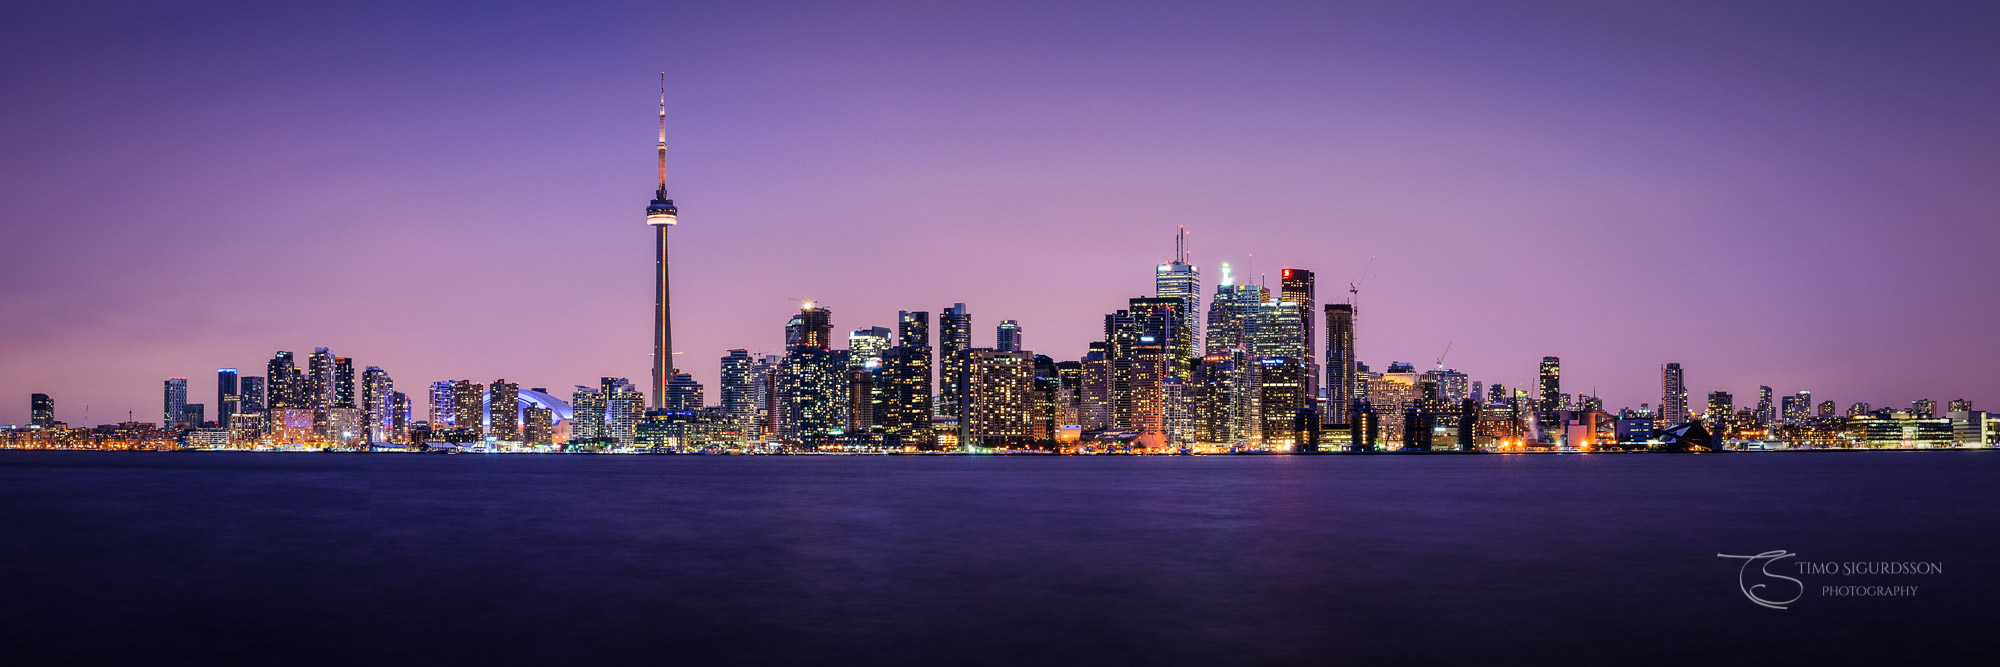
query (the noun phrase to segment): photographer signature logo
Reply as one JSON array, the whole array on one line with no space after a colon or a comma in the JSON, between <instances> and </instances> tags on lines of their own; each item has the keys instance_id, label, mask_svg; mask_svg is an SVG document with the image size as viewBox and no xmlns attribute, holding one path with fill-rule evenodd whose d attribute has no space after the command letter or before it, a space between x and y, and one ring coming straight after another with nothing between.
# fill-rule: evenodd
<instances>
[{"instance_id":1,"label":"photographer signature logo","mask_svg":"<svg viewBox=\"0 0 2000 667\"><path fill-rule=\"evenodd\" d=\"M1772 564L1782 559L1795 557L1797 554L1784 550L1773 550L1754 555L1717 554L1717 557L1744 560L1743 565L1739 569L1739 588L1748 599L1761 606L1774 609L1786 609L1788 605L1802 598L1805 592L1805 585L1798 579L1772 573L1769 569ZM1781 592L1796 589L1796 593L1786 600L1768 599L1765 595L1775 596ZM1753 564L1759 564L1760 579L1753 584L1748 569ZM1790 585L1780 584L1774 588L1768 580L1783 580Z\"/></svg>"}]
</instances>

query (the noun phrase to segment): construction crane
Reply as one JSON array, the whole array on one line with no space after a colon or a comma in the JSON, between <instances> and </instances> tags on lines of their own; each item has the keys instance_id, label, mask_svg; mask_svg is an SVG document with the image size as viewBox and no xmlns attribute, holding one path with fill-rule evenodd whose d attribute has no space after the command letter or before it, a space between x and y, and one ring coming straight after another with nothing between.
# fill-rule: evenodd
<instances>
[{"instance_id":1,"label":"construction crane","mask_svg":"<svg viewBox=\"0 0 2000 667\"><path fill-rule=\"evenodd\" d=\"M1354 305L1358 297L1359 286L1363 283L1368 276L1376 257L1372 256L1363 271L1355 280L1350 282L1350 290L1351 295L1349 305Z\"/></svg>"},{"instance_id":2,"label":"construction crane","mask_svg":"<svg viewBox=\"0 0 2000 667\"><path fill-rule=\"evenodd\" d=\"M1444 351L1436 360L1436 365L1437 369L1442 370L1444 369L1443 362L1447 355L1453 343L1449 341Z\"/></svg>"}]
</instances>

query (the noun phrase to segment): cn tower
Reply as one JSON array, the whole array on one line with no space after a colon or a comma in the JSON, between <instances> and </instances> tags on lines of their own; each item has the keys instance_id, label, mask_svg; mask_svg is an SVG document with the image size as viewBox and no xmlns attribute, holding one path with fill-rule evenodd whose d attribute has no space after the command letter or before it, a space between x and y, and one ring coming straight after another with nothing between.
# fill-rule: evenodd
<instances>
[{"instance_id":1,"label":"cn tower","mask_svg":"<svg viewBox=\"0 0 2000 667\"><path fill-rule=\"evenodd\" d=\"M657 286L652 363L652 404L654 409L665 409L666 388L674 373L672 358L671 325L669 286L669 258L668 233L670 228L677 224L677 208L668 196L665 175L666 158L664 73L661 74L658 149L658 183L656 193L646 210L646 223L656 229L657 239L656 270Z\"/></svg>"}]
</instances>

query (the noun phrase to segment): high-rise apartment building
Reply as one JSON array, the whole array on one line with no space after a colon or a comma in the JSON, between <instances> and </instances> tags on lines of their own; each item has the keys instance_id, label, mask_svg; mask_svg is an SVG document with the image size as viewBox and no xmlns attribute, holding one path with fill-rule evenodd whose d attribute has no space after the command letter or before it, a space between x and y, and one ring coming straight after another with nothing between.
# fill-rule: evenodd
<instances>
[{"instance_id":1,"label":"high-rise apartment building","mask_svg":"<svg viewBox=\"0 0 2000 667\"><path fill-rule=\"evenodd\" d=\"M1355 351L1354 310L1352 304L1337 303L1326 305L1324 313L1327 336L1326 361L1327 384L1326 389L1328 412L1326 421L1330 423L1347 424L1350 405L1354 401L1355 369Z\"/></svg>"},{"instance_id":2,"label":"high-rise apartment building","mask_svg":"<svg viewBox=\"0 0 2000 667\"><path fill-rule=\"evenodd\" d=\"M256 376L242 376L239 380L239 397L237 414L262 414L267 410L265 377Z\"/></svg>"},{"instance_id":3,"label":"high-rise apartment building","mask_svg":"<svg viewBox=\"0 0 2000 667\"><path fill-rule=\"evenodd\" d=\"M396 393L391 377L381 367L369 366L362 373L362 408L370 442L392 442L398 437Z\"/></svg>"},{"instance_id":4,"label":"high-rise apartment building","mask_svg":"<svg viewBox=\"0 0 2000 667\"><path fill-rule=\"evenodd\" d=\"M343 357L336 357L334 361L334 403L335 407L354 408L357 402L356 377L351 358Z\"/></svg>"},{"instance_id":5,"label":"high-rise apartment building","mask_svg":"<svg viewBox=\"0 0 2000 667\"><path fill-rule=\"evenodd\" d=\"M1002 351L987 349L970 349L961 354L966 379L964 402L966 407L961 428L961 443L988 448L1018 447L1027 445L1032 438L1033 354L1023 351Z\"/></svg>"},{"instance_id":6,"label":"high-rise apartment building","mask_svg":"<svg viewBox=\"0 0 2000 667\"><path fill-rule=\"evenodd\" d=\"M937 411L958 416L962 407L959 400L963 393L961 378L962 367L957 362L959 352L971 348L971 319L964 303L956 303L952 306L939 314L938 366L939 372Z\"/></svg>"},{"instance_id":7,"label":"high-rise apartment building","mask_svg":"<svg viewBox=\"0 0 2000 667\"><path fill-rule=\"evenodd\" d=\"M1662 369L1662 397L1660 413L1663 427L1669 427L1680 424L1689 420L1688 407L1688 392L1685 384L1682 366L1678 363L1667 363Z\"/></svg>"},{"instance_id":8,"label":"high-rise apartment building","mask_svg":"<svg viewBox=\"0 0 2000 667\"><path fill-rule=\"evenodd\" d=\"M335 373L335 358L327 347L316 348L309 358L306 374L305 392L302 397L305 403L304 407L322 411L336 405L338 389Z\"/></svg>"},{"instance_id":9,"label":"high-rise apartment building","mask_svg":"<svg viewBox=\"0 0 2000 667\"><path fill-rule=\"evenodd\" d=\"M1930 399L1919 399L1912 402L1911 414L1919 418L1935 418L1937 405L1935 401Z\"/></svg>"},{"instance_id":10,"label":"high-rise apartment building","mask_svg":"<svg viewBox=\"0 0 2000 667\"><path fill-rule=\"evenodd\" d=\"M521 440L519 429L519 400L520 393L518 384L504 379L497 379L489 385L486 400L487 424L486 434L490 439L505 442L517 442Z\"/></svg>"},{"instance_id":11,"label":"high-rise apartment building","mask_svg":"<svg viewBox=\"0 0 2000 667\"><path fill-rule=\"evenodd\" d=\"M31 397L30 424L36 426L47 428L55 424L53 399L46 394L34 393Z\"/></svg>"},{"instance_id":12,"label":"high-rise apartment building","mask_svg":"<svg viewBox=\"0 0 2000 667\"><path fill-rule=\"evenodd\" d=\"M428 396L428 427L434 430L442 430L455 426L456 414L453 383L449 381L437 381L430 385Z\"/></svg>"},{"instance_id":13,"label":"high-rise apartment building","mask_svg":"<svg viewBox=\"0 0 2000 667\"><path fill-rule=\"evenodd\" d=\"M266 403L269 410L274 412L286 409L297 409L309 407L302 399L303 389L293 353L279 350L267 364L266 386L267 392Z\"/></svg>"},{"instance_id":14,"label":"high-rise apartment building","mask_svg":"<svg viewBox=\"0 0 2000 667\"><path fill-rule=\"evenodd\" d=\"M240 409L239 376L238 368L218 368L217 373L217 401L218 409L216 421L219 427L228 427L230 417Z\"/></svg>"},{"instance_id":15,"label":"high-rise apartment building","mask_svg":"<svg viewBox=\"0 0 2000 667\"><path fill-rule=\"evenodd\" d=\"M1561 395L1560 368L1560 358L1555 356L1546 356L1541 360L1538 376L1538 399L1536 407L1545 422L1553 417L1560 408Z\"/></svg>"},{"instance_id":16,"label":"high-rise apartment building","mask_svg":"<svg viewBox=\"0 0 2000 667\"><path fill-rule=\"evenodd\" d=\"M484 385L467 381L457 381L452 383L452 397L454 412L454 428L464 432L474 441L483 440L486 434L484 427L484 405L485 389Z\"/></svg>"},{"instance_id":17,"label":"high-rise apartment building","mask_svg":"<svg viewBox=\"0 0 2000 667\"><path fill-rule=\"evenodd\" d=\"M721 406L729 422L726 428L736 433L734 441L740 444L754 440L756 435L757 412L754 362L746 349L731 349L720 360L720 394Z\"/></svg>"},{"instance_id":18,"label":"high-rise apartment building","mask_svg":"<svg viewBox=\"0 0 2000 667\"><path fill-rule=\"evenodd\" d=\"M187 403L187 380L182 377L168 378L164 383L163 428L172 428L179 425L185 424L185 407ZM198 421L190 426L199 427Z\"/></svg>"},{"instance_id":19,"label":"high-rise apartment building","mask_svg":"<svg viewBox=\"0 0 2000 667\"><path fill-rule=\"evenodd\" d=\"M1001 321L996 328L996 344L995 349L1002 352L1018 352L1024 350L1021 327L1017 321L1009 319Z\"/></svg>"},{"instance_id":20,"label":"high-rise apartment building","mask_svg":"<svg viewBox=\"0 0 2000 667\"><path fill-rule=\"evenodd\" d=\"M848 362L851 367L866 368L874 368L879 367L884 351L893 344L892 331L885 327L870 327L851 331L848 337Z\"/></svg>"}]
</instances>

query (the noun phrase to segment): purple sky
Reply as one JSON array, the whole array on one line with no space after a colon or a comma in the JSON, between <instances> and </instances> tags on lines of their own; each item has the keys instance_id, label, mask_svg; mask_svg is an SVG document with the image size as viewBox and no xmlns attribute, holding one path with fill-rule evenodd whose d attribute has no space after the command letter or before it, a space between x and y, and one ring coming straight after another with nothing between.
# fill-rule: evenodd
<instances>
[{"instance_id":1,"label":"purple sky","mask_svg":"<svg viewBox=\"0 0 2000 667\"><path fill-rule=\"evenodd\" d=\"M1359 356L1378 370L1394 359L1426 365L1451 343L1449 364L1487 382L1527 383L1543 354L1563 356L1567 391L1598 389L1611 407L1658 401L1660 364L1683 362L1693 394L1725 389L1750 402L1758 385L1880 405L1964 397L2000 409L2000 270L2000 7L1990 3L1476 3L1472 5L1125 7L907 2L866 7L697 3L579 9L561 6L310 7L41 4L0 9L0 250L0 424L26 420L29 392L49 392L72 424L159 418L161 379L190 376L192 401L212 403L215 367L258 374L273 351L323 347L386 370L414 397L432 380L504 378L557 391L613 374L645 384L652 239L641 218L651 191L656 73L668 72L670 186L683 214L674 236L678 361L716 394L717 357L731 347L777 352L797 298L831 307L837 331L894 323L895 311L969 304L982 346L999 319L1020 319L1030 350L1074 360L1125 298L1150 294L1152 265L1171 256L1174 226L1184 224L1211 293L1220 261L1271 275L1287 265L1318 271L1321 301L1337 300L1371 255L1380 257L1360 296Z\"/></svg>"}]
</instances>

